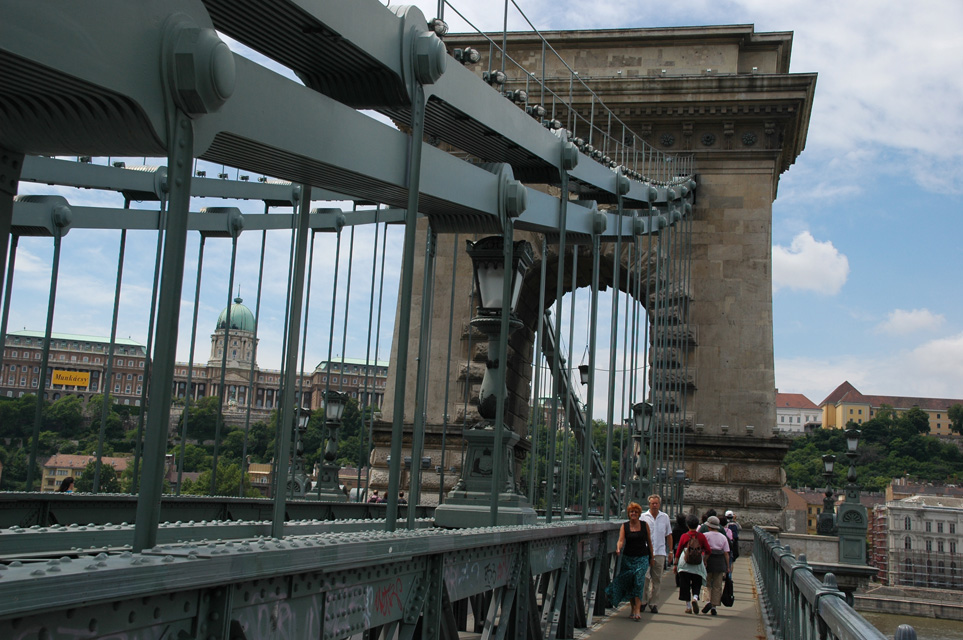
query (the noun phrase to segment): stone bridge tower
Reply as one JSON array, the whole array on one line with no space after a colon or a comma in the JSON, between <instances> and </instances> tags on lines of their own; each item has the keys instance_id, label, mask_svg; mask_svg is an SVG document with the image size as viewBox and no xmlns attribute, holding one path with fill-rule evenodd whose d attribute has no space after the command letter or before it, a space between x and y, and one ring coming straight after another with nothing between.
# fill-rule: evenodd
<instances>
[{"instance_id":1,"label":"stone bridge tower","mask_svg":"<svg viewBox=\"0 0 963 640\"><path fill-rule=\"evenodd\" d=\"M689 322L696 338L687 355L692 383L686 405L686 470L693 483L686 493L686 507L699 512L709 507L735 509L744 523L780 526L783 476L780 465L789 444L773 436L775 391L772 330L771 217L780 174L788 169L805 146L816 74L789 74L792 33L755 33L751 25L733 26L552 32L542 34L596 94L574 87L573 98L581 118L591 118L594 100L600 100L631 129L660 151L693 154L699 184L693 215ZM471 266L464 252L464 240L439 237L436 276L428 408L428 454L433 466L459 467L458 448L442 464L437 446L442 424L456 425L449 433L461 431L465 394L480 377L479 346L484 342L476 338L467 352ZM528 69L542 69L542 46L533 34L509 34L509 56ZM527 418L530 375L519 370L509 378L509 408L520 427ZM449 335L448 304L455 251L458 251L449 405L445 408L442 378L446 371ZM559 94L568 95L569 74L558 61L545 60L547 82ZM513 358L531 363L533 322L512 337ZM469 38L446 37L449 49L474 42ZM425 475L423 491L429 495L439 479ZM537 273L541 240L532 238L537 257L530 274ZM415 366L407 371L407 390L415 389ZM390 397L397 371L392 367L386 397ZM386 447L374 453L374 464L383 463ZM411 353L416 353L418 330L413 324ZM419 297L414 298L413 323L419 316ZM612 264L614 248L602 249ZM705 425L698 434L691 426Z\"/></svg>"}]
</instances>

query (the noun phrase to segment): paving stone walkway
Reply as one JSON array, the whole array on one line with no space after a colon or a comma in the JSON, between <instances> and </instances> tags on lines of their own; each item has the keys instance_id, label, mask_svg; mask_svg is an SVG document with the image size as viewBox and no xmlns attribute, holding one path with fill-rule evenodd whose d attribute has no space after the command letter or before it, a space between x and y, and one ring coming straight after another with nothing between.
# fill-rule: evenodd
<instances>
[{"instance_id":1,"label":"paving stone walkway","mask_svg":"<svg viewBox=\"0 0 963 640\"><path fill-rule=\"evenodd\" d=\"M678 599L678 590L674 585L674 577L670 570L665 575L662 592L657 603L659 613L645 612L639 622L629 619L630 607L627 603L617 610L609 610L610 614L579 635L582 640L650 640L654 638L673 640L765 640L766 636L757 597L755 578L751 565L751 558L747 555L736 561L733 575L735 602L732 608L718 607L718 616L685 614L685 604Z\"/></svg>"}]
</instances>

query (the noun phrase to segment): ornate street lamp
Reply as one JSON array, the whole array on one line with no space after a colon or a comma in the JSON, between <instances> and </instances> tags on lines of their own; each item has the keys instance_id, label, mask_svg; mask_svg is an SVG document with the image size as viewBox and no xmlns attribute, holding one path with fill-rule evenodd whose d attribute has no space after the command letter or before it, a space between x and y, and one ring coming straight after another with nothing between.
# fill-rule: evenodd
<instances>
[{"instance_id":1,"label":"ornate street lamp","mask_svg":"<svg viewBox=\"0 0 963 640\"><path fill-rule=\"evenodd\" d=\"M323 439L325 445L318 473L317 500L341 502L348 500L339 485L339 474L340 468L335 462L337 455L339 430L343 414L349 398L349 394L326 388L322 393L322 397L325 420Z\"/></svg>"},{"instance_id":2,"label":"ornate street lamp","mask_svg":"<svg viewBox=\"0 0 963 640\"><path fill-rule=\"evenodd\" d=\"M849 460L849 467L847 475L846 500L840 505L837 521L837 529L839 537L839 563L866 565L866 537L868 525L868 517L866 508L860 503L860 488L856 481L855 459L858 455L857 450L861 433L858 429L852 427L846 430L847 450L846 455Z\"/></svg>"},{"instance_id":3,"label":"ornate street lamp","mask_svg":"<svg viewBox=\"0 0 963 640\"><path fill-rule=\"evenodd\" d=\"M826 481L826 487L825 496L823 502L823 509L817 520L817 534L830 536L836 534L835 505L835 498L832 483L836 455L828 454L824 454L822 460L824 469L823 474Z\"/></svg>"},{"instance_id":4,"label":"ornate street lamp","mask_svg":"<svg viewBox=\"0 0 963 640\"><path fill-rule=\"evenodd\" d=\"M501 334L503 314L507 314L508 334L523 325L515 315L524 276L534 259L531 245L526 241L512 242L511 273L505 273L505 239L501 236L490 236L467 244L467 252L472 261L479 302L475 316L469 323L488 337L488 360L479 392L478 413L483 420L465 432L466 448L461 477L446 499L433 513L436 526L456 528L491 525L493 511L497 508L497 523L506 525L535 523L536 514L515 483L516 447L521 438L508 425L497 451L495 426L498 422L498 400L508 396L505 381L505 363L499 362L500 346L509 336ZM506 301L504 288L510 277L509 294ZM499 477L492 479L497 469Z\"/></svg>"},{"instance_id":5,"label":"ornate street lamp","mask_svg":"<svg viewBox=\"0 0 963 640\"><path fill-rule=\"evenodd\" d=\"M503 297L503 286L506 275L504 268L504 239L500 236L490 236L474 242L467 240L467 252L472 261L476 287L479 297L479 305L476 309L476 316L469 323L487 335L489 357L480 390L478 410L480 415L491 423L495 420L498 395L496 389L497 371L501 365L496 358L501 337L501 315L506 309L509 314L509 334L523 324L515 315L523 278L533 261L531 245L524 240L513 243L511 295L507 309ZM502 392L508 395L504 385Z\"/></svg>"},{"instance_id":6,"label":"ornate street lamp","mask_svg":"<svg viewBox=\"0 0 963 640\"><path fill-rule=\"evenodd\" d=\"M311 487L305 471L304 458L304 435L312 413L309 409L302 407L297 407L295 411L296 429L296 435L293 459L288 483L288 494L295 498L304 498Z\"/></svg>"},{"instance_id":7,"label":"ornate street lamp","mask_svg":"<svg viewBox=\"0 0 963 640\"><path fill-rule=\"evenodd\" d=\"M628 483L630 500L642 503L643 499L651 493L651 476L649 468L650 463L653 405L648 402L640 402L632 406L632 414L633 430L631 435L632 441L632 454L635 458L633 466L634 472Z\"/></svg>"}]
</instances>

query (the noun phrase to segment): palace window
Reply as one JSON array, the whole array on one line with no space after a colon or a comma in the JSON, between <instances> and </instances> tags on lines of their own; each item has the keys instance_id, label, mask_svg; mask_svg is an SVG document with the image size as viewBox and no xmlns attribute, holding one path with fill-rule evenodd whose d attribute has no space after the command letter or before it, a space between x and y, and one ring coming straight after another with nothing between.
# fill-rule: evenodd
<instances>
[{"instance_id":1,"label":"palace window","mask_svg":"<svg viewBox=\"0 0 963 640\"><path fill-rule=\"evenodd\" d=\"M906 530L910 530L912 529L911 524L911 518L907 515L904 520L904 529Z\"/></svg>"},{"instance_id":2,"label":"palace window","mask_svg":"<svg viewBox=\"0 0 963 640\"><path fill-rule=\"evenodd\" d=\"M904 546L905 550L912 550L912 543L911 539L908 535L904 540Z\"/></svg>"}]
</instances>

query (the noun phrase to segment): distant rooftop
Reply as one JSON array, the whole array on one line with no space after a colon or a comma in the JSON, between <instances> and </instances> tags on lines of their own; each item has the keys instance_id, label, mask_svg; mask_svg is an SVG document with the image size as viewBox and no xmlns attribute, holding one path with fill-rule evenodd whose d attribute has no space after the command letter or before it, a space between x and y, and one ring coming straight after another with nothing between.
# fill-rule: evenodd
<instances>
[{"instance_id":1,"label":"distant rooftop","mask_svg":"<svg viewBox=\"0 0 963 640\"><path fill-rule=\"evenodd\" d=\"M817 410L820 408L810 400L804 394L790 393L784 393L778 392L776 398L776 408L808 409L813 410Z\"/></svg>"},{"instance_id":2,"label":"distant rooftop","mask_svg":"<svg viewBox=\"0 0 963 640\"><path fill-rule=\"evenodd\" d=\"M106 345L110 343L109 337L96 336L51 332L51 340L60 340L97 343ZM31 330L22 330L20 331L10 331L6 333L7 337L18 336L16 337L38 338L42 340L45 336L44 332ZM115 345L139 347L146 350L146 346L130 339L116 338Z\"/></svg>"},{"instance_id":3,"label":"distant rooftop","mask_svg":"<svg viewBox=\"0 0 963 640\"><path fill-rule=\"evenodd\" d=\"M896 501L894 501L904 506L937 507L959 509L963 509L963 498L942 496L921 495L911 497Z\"/></svg>"},{"instance_id":4,"label":"distant rooftop","mask_svg":"<svg viewBox=\"0 0 963 640\"><path fill-rule=\"evenodd\" d=\"M842 402L858 404L866 404L872 407L878 407L884 404L892 407L897 410L906 410L916 406L925 411L935 411L944 410L954 404L963 404L963 399L931 398L903 396L868 395L862 394L850 382L846 381L840 385L823 400L821 405L836 404Z\"/></svg>"},{"instance_id":5,"label":"distant rooftop","mask_svg":"<svg viewBox=\"0 0 963 640\"><path fill-rule=\"evenodd\" d=\"M346 365L355 365L362 366L366 365L370 366L387 367L389 366L389 362L380 360L369 360L354 358L344 358L336 357L329 360L322 360L317 366L317 370L326 370L328 363L339 365L343 362Z\"/></svg>"}]
</instances>

